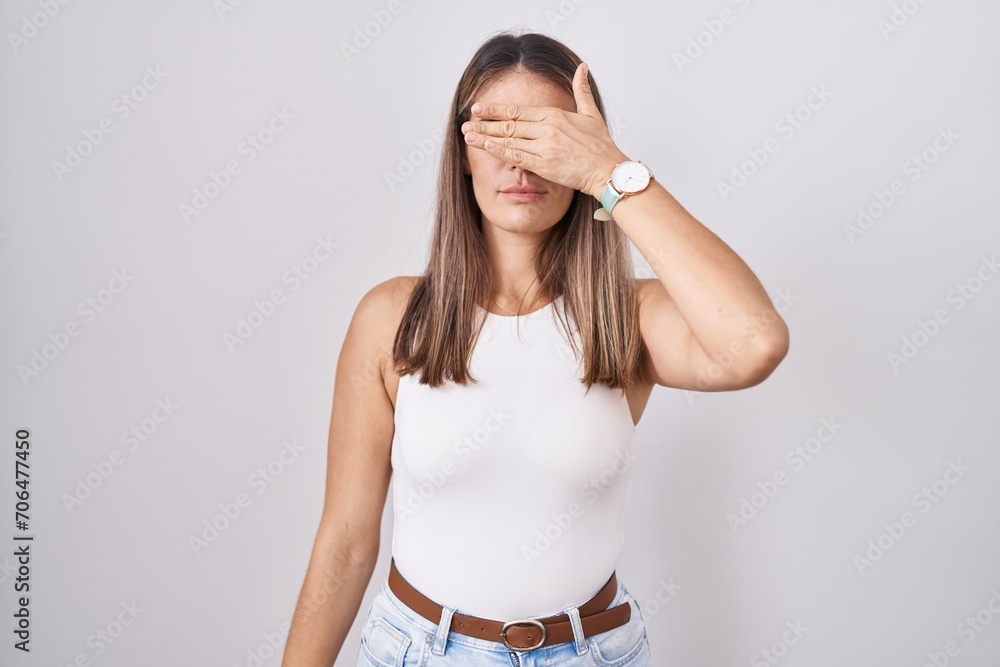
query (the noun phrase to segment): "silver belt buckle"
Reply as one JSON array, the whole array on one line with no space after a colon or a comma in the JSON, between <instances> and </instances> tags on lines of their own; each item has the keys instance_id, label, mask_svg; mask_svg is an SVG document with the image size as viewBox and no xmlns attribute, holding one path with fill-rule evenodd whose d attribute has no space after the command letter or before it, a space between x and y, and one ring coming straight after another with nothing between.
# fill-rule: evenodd
<instances>
[{"instance_id":1,"label":"silver belt buckle","mask_svg":"<svg viewBox=\"0 0 1000 667\"><path fill-rule=\"evenodd\" d=\"M509 621L503 624L500 635L503 644L508 648L521 651L530 651L541 647L545 640L546 636L546 629L543 623L536 619L518 619L520 620ZM541 631L541 637L539 641L536 645L525 648L514 646L508 643L506 636L506 632L509 626L516 625L522 625L524 624L537 625Z\"/></svg>"}]
</instances>

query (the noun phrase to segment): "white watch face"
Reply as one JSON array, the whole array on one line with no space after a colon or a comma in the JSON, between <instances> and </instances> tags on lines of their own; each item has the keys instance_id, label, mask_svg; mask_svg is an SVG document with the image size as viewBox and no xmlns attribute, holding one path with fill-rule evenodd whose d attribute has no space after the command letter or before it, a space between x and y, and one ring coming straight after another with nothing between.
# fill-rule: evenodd
<instances>
[{"instance_id":1,"label":"white watch face","mask_svg":"<svg viewBox=\"0 0 1000 667\"><path fill-rule=\"evenodd\" d=\"M650 179L650 172L645 166L636 161L630 161L619 164L614 170L612 174L612 183L617 190L624 193L632 193L640 191L648 186Z\"/></svg>"}]
</instances>

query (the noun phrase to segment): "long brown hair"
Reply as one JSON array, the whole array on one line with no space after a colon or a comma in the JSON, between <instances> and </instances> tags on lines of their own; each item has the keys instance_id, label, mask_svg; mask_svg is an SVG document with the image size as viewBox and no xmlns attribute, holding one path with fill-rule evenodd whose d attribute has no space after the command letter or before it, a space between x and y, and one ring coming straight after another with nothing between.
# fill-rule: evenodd
<instances>
[{"instance_id":1,"label":"long brown hair","mask_svg":"<svg viewBox=\"0 0 1000 667\"><path fill-rule=\"evenodd\" d=\"M465 386L471 378L469 362L485 318L476 323L476 305L492 303L495 285L481 227L481 213L473 192L472 177L463 172L464 140L460 126L470 118L470 106L484 88L499 77L514 72L528 72L542 76L573 94L572 79L581 59L562 43L543 34L501 32L487 39L474 55L457 84L447 125L438 180L435 222L427 268L414 288L394 340L393 361L400 376L421 371L420 382L437 388L447 379ZM615 222L593 220L593 212L599 203L589 194L577 190L564 217L550 229L537 254L535 266L542 294L552 299L562 294L567 314L575 320L582 348L584 386L600 383L626 390L633 386L639 369L641 344L635 279L626 237ZM595 102L607 122L602 100L593 76L588 75ZM577 348L573 335L568 337L575 353ZM565 319L561 326L570 334Z\"/></svg>"}]
</instances>

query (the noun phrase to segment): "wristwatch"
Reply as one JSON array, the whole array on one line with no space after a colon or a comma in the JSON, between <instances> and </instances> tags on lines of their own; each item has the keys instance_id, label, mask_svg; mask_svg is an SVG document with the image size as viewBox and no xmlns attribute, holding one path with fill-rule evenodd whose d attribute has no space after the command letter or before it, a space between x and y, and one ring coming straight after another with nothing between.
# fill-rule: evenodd
<instances>
[{"instance_id":1,"label":"wristwatch","mask_svg":"<svg viewBox=\"0 0 1000 667\"><path fill-rule=\"evenodd\" d=\"M647 166L640 161L625 161L616 165L601 197L602 208L595 210L594 218L600 220L611 220L612 211L616 204L623 198L640 192L647 188L650 181L654 176Z\"/></svg>"}]
</instances>

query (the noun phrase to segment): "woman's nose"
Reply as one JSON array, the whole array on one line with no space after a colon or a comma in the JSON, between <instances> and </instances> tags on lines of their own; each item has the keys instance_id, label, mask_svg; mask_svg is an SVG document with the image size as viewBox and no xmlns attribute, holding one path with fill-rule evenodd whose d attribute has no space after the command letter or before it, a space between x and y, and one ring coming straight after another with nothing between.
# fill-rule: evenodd
<instances>
[{"instance_id":1,"label":"woman's nose","mask_svg":"<svg viewBox=\"0 0 1000 667\"><path fill-rule=\"evenodd\" d=\"M517 165L511 164L508 163L508 168L516 173L522 171L526 173L534 175L534 172L527 170L522 168Z\"/></svg>"}]
</instances>

